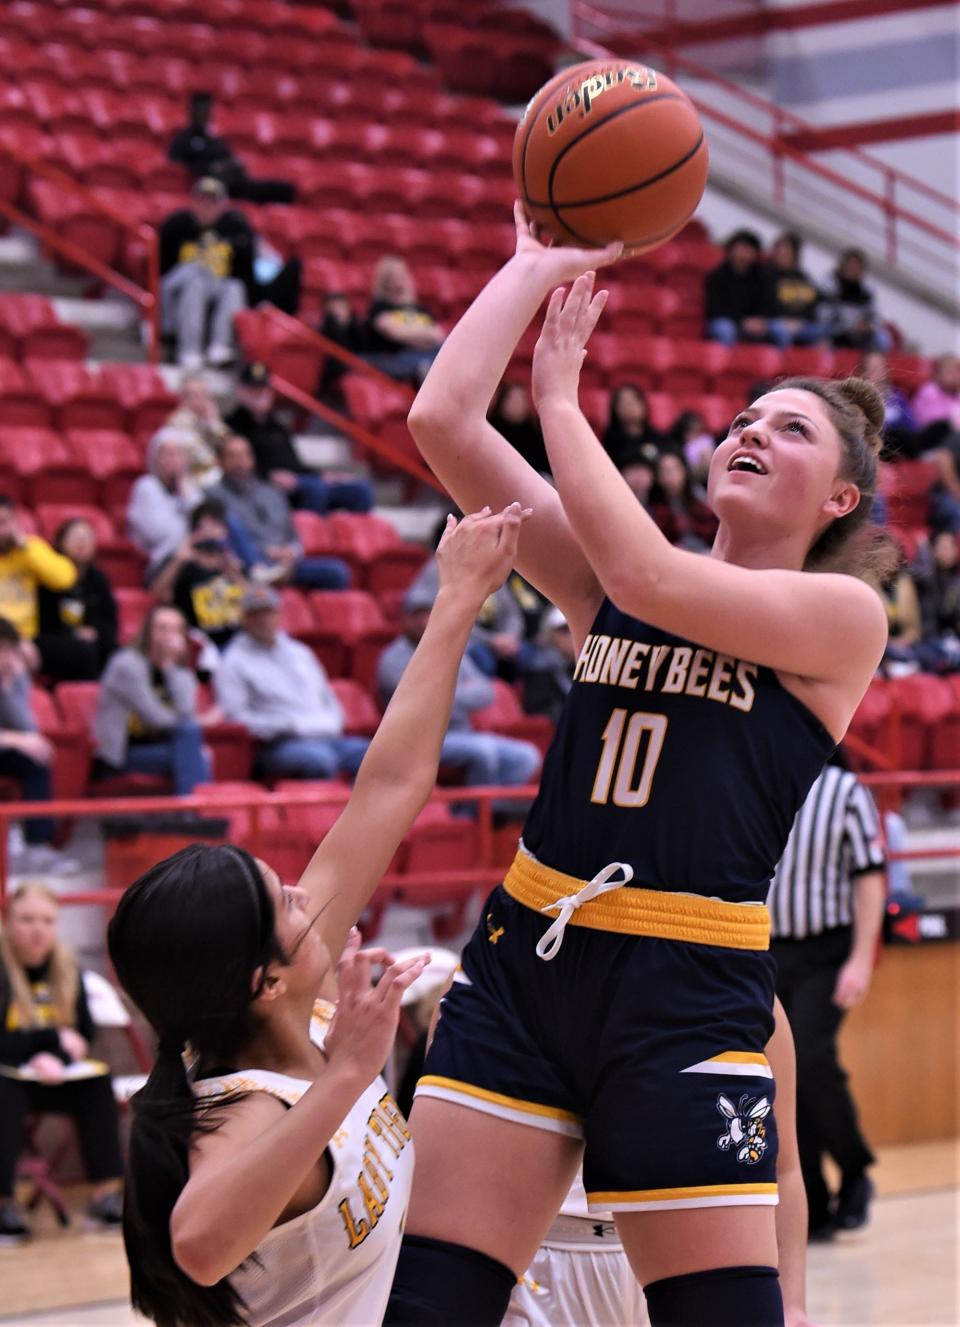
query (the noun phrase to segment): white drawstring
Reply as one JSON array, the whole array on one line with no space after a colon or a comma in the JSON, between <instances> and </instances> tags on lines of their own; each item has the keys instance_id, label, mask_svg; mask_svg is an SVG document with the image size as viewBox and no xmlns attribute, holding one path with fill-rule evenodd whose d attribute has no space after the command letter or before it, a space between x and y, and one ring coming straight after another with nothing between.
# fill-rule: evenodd
<instances>
[{"instance_id":1,"label":"white drawstring","mask_svg":"<svg viewBox=\"0 0 960 1327\"><path fill-rule=\"evenodd\" d=\"M605 867L579 890L576 894L562 897L556 901L539 909L543 914L559 910L559 915L544 934L536 947L537 956L546 961L552 960L560 950L566 927L576 910L585 903L603 894L624 886L634 877L633 869L628 863L614 862ZM622 872L623 880L610 879L616 872Z\"/></svg>"}]
</instances>

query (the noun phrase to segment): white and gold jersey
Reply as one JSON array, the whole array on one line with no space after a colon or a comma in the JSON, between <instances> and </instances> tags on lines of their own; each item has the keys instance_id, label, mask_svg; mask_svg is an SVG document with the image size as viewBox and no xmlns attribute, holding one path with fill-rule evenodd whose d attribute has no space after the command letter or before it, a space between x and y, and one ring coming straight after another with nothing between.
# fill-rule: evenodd
<instances>
[{"instance_id":1,"label":"white and gold jersey","mask_svg":"<svg viewBox=\"0 0 960 1327\"><path fill-rule=\"evenodd\" d=\"M323 1323L368 1325L381 1322L393 1279L412 1183L414 1149L406 1123L382 1078L377 1077L359 1098L327 1146L332 1175L327 1192L315 1207L270 1231L247 1262L230 1279L243 1298L250 1327L301 1327ZM291 1106L312 1086L310 1082L263 1070L245 1070L194 1084L194 1092L206 1099L233 1092L265 1091ZM335 1006L318 1001L311 1030L312 1039L321 1049Z\"/></svg>"}]
</instances>

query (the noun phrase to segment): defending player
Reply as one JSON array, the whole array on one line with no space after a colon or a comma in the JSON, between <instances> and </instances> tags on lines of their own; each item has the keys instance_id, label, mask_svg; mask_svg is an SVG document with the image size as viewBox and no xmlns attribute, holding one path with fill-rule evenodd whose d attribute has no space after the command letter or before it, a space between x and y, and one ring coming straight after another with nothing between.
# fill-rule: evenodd
<instances>
[{"instance_id":1,"label":"defending player","mask_svg":"<svg viewBox=\"0 0 960 1327\"><path fill-rule=\"evenodd\" d=\"M774 1082L763 1050L772 1030L773 973L764 896L803 796L846 727L882 655L887 628L880 600L861 579L838 571L869 517L883 404L867 384L795 380L761 398L737 419L712 459L709 493L721 527L710 558L672 548L629 492L577 406L579 368L605 296L592 298L592 275L553 296L534 359L534 389L557 491L535 475L486 421L487 406L521 334L550 290L619 253L545 249L520 219L517 254L490 282L445 342L411 412L410 425L426 459L462 507L517 492L537 511L520 538L518 569L562 609L582 647L574 682L516 858L463 956L465 980L448 998L411 1117L419 1155L411 1209L387 1323L496 1322L561 1203L581 1156L590 1205L612 1211L655 1323L774 1324L784 1321L776 1270Z\"/></svg>"},{"instance_id":2,"label":"defending player","mask_svg":"<svg viewBox=\"0 0 960 1327\"><path fill-rule=\"evenodd\" d=\"M422 972L426 958L395 964L385 953L358 953L359 935L348 937L400 842L433 788L461 656L481 605L508 574L524 514L516 503L497 516L481 513L449 525L439 546L440 588L427 629L370 746L345 809L314 855L297 889L284 887L269 866L232 847L184 849L147 872L123 896L109 930L109 947L120 981L158 1032L158 1059L144 1089L135 1097L123 1218L134 1306L163 1327L207 1327L244 1322L252 1327L307 1327L319 1323L379 1323L386 1303L408 1200L413 1154L406 1125L379 1075L395 1035L402 992ZM380 958L386 974L371 988L372 963Z\"/></svg>"}]
</instances>

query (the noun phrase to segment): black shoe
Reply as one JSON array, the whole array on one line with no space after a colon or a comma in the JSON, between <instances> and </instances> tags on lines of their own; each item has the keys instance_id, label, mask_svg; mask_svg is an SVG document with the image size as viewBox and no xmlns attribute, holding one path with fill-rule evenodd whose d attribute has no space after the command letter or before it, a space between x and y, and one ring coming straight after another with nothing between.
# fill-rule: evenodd
<instances>
[{"instance_id":1,"label":"black shoe","mask_svg":"<svg viewBox=\"0 0 960 1327\"><path fill-rule=\"evenodd\" d=\"M32 1232L27 1224L21 1208L14 1200L5 1200L0 1205L0 1245L20 1243L30 1238Z\"/></svg>"},{"instance_id":2,"label":"black shoe","mask_svg":"<svg viewBox=\"0 0 960 1327\"><path fill-rule=\"evenodd\" d=\"M873 1182L864 1171L849 1181L844 1181L839 1194L834 1220L837 1229L847 1231L858 1230L868 1223L870 1204L875 1192Z\"/></svg>"},{"instance_id":3,"label":"black shoe","mask_svg":"<svg viewBox=\"0 0 960 1327\"><path fill-rule=\"evenodd\" d=\"M122 1222L122 1195L115 1191L90 1204L86 1214L89 1220L100 1226L112 1228L118 1228Z\"/></svg>"},{"instance_id":4,"label":"black shoe","mask_svg":"<svg viewBox=\"0 0 960 1327\"><path fill-rule=\"evenodd\" d=\"M830 1242L835 1238L836 1228L833 1217L828 1214L824 1218L811 1222L808 1227L808 1243L825 1243Z\"/></svg>"}]
</instances>

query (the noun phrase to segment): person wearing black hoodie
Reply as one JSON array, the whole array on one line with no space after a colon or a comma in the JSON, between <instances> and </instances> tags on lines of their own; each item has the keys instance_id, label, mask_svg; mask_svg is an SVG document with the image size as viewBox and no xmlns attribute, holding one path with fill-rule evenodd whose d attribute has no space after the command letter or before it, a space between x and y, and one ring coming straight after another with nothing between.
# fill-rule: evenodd
<instances>
[{"instance_id":1,"label":"person wearing black hoodie","mask_svg":"<svg viewBox=\"0 0 960 1327\"><path fill-rule=\"evenodd\" d=\"M807 345L821 344L827 334L819 309L821 298L819 289L800 265L801 237L793 232L783 232L772 244L767 270L770 287L770 310L786 339L786 344Z\"/></svg>"},{"instance_id":2,"label":"person wearing black hoodie","mask_svg":"<svg viewBox=\"0 0 960 1327\"><path fill-rule=\"evenodd\" d=\"M863 282L866 271L866 257L862 250L850 248L840 254L833 276L833 287L827 292L826 301L829 331L832 343L836 348L850 348L868 351L888 352L892 344L892 338L882 323L875 305L874 292Z\"/></svg>"},{"instance_id":3,"label":"person wearing black hoodie","mask_svg":"<svg viewBox=\"0 0 960 1327\"><path fill-rule=\"evenodd\" d=\"M746 229L733 232L724 246L724 260L705 277L706 338L732 346L739 341L772 342L779 345L790 344L773 317L770 302L770 283L761 259L761 242L755 233Z\"/></svg>"}]
</instances>

